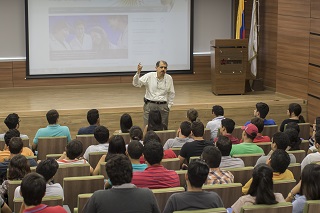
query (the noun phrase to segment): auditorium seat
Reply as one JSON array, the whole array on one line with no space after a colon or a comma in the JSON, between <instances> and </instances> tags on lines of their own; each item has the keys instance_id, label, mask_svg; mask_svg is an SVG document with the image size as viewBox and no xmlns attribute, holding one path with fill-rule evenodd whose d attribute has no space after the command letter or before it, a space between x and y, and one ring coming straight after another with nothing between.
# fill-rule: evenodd
<instances>
[{"instance_id":1,"label":"auditorium seat","mask_svg":"<svg viewBox=\"0 0 320 213\"><path fill-rule=\"evenodd\" d=\"M58 205L63 206L63 198L60 196L44 196L41 203L50 206L56 206ZM20 211L22 203L23 203L23 198L18 198L13 201L14 203L14 207L13 211L18 213Z\"/></svg>"},{"instance_id":2,"label":"auditorium seat","mask_svg":"<svg viewBox=\"0 0 320 213\"><path fill-rule=\"evenodd\" d=\"M319 212L320 206L320 200L308 200L305 205L304 210L303 212L306 213L312 213Z\"/></svg>"},{"instance_id":3,"label":"auditorium seat","mask_svg":"<svg viewBox=\"0 0 320 213\"><path fill-rule=\"evenodd\" d=\"M107 154L107 152L91 152L90 154L89 152L89 157L88 161L93 169L94 168L97 166L97 165L100 159L103 155Z\"/></svg>"},{"instance_id":4,"label":"auditorium seat","mask_svg":"<svg viewBox=\"0 0 320 213\"><path fill-rule=\"evenodd\" d=\"M78 197L77 206L78 207L74 208L74 213L82 213L83 211L83 209L86 204L90 198L93 194L94 193L88 193L84 194L79 194Z\"/></svg>"},{"instance_id":5,"label":"auditorium seat","mask_svg":"<svg viewBox=\"0 0 320 213\"><path fill-rule=\"evenodd\" d=\"M240 140L242 138L242 134L243 130L242 131L241 126L236 126L233 131L232 134L232 135Z\"/></svg>"},{"instance_id":6,"label":"auditorium seat","mask_svg":"<svg viewBox=\"0 0 320 213\"><path fill-rule=\"evenodd\" d=\"M255 165L257 161L263 154L259 153L261 154L245 154L233 155L234 158L240 158L244 161L244 165L247 166L255 166Z\"/></svg>"},{"instance_id":7,"label":"auditorium seat","mask_svg":"<svg viewBox=\"0 0 320 213\"><path fill-rule=\"evenodd\" d=\"M22 181L20 180L9 180L8 183L8 207L9 205L10 209L14 209L14 205L13 201L15 189L19 186L20 186Z\"/></svg>"},{"instance_id":8,"label":"auditorium seat","mask_svg":"<svg viewBox=\"0 0 320 213\"><path fill-rule=\"evenodd\" d=\"M162 159L161 164L162 165L167 169L170 170L179 170L180 168L180 159L178 158L171 158L167 159Z\"/></svg>"},{"instance_id":9,"label":"auditorium seat","mask_svg":"<svg viewBox=\"0 0 320 213\"><path fill-rule=\"evenodd\" d=\"M280 193L285 197L286 197L292 188L295 187L296 183L296 180L277 180L273 181L274 185L273 184L273 189L275 193Z\"/></svg>"},{"instance_id":10,"label":"auditorium seat","mask_svg":"<svg viewBox=\"0 0 320 213\"><path fill-rule=\"evenodd\" d=\"M300 150L304 150L306 153L307 154L309 147L309 140L302 140L300 146Z\"/></svg>"},{"instance_id":11,"label":"auditorium seat","mask_svg":"<svg viewBox=\"0 0 320 213\"><path fill-rule=\"evenodd\" d=\"M123 138L126 144L129 144L130 142L130 137L129 133L113 133L113 135L121 135Z\"/></svg>"},{"instance_id":12,"label":"auditorium seat","mask_svg":"<svg viewBox=\"0 0 320 213\"><path fill-rule=\"evenodd\" d=\"M299 136L299 137L304 139L307 140L309 139L310 135L310 123L298 123L300 129Z\"/></svg>"},{"instance_id":13,"label":"auditorium seat","mask_svg":"<svg viewBox=\"0 0 320 213\"><path fill-rule=\"evenodd\" d=\"M58 169L54 177L54 182L57 183L63 184L63 178L68 177L88 176L90 175L90 165L88 164L60 164Z\"/></svg>"},{"instance_id":14,"label":"auditorium seat","mask_svg":"<svg viewBox=\"0 0 320 213\"><path fill-rule=\"evenodd\" d=\"M58 159L63 155L61 154L47 154L46 157L46 159L51 158Z\"/></svg>"},{"instance_id":15,"label":"auditorium seat","mask_svg":"<svg viewBox=\"0 0 320 213\"><path fill-rule=\"evenodd\" d=\"M180 186L182 187L186 187L186 181L185 176L187 172L187 170L178 170L174 171L178 174L180 181Z\"/></svg>"},{"instance_id":16,"label":"auditorium seat","mask_svg":"<svg viewBox=\"0 0 320 213\"><path fill-rule=\"evenodd\" d=\"M159 137L161 141L162 146L164 146L165 142L169 139L171 138L175 138L177 133L176 134L176 130L165 130L161 131L155 131L155 132Z\"/></svg>"},{"instance_id":17,"label":"auditorium seat","mask_svg":"<svg viewBox=\"0 0 320 213\"><path fill-rule=\"evenodd\" d=\"M203 137L205 141L210 141L211 137L211 130L207 128L205 128Z\"/></svg>"},{"instance_id":18,"label":"auditorium seat","mask_svg":"<svg viewBox=\"0 0 320 213\"><path fill-rule=\"evenodd\" d=\"M102 162L100 165L100 175L103 175L105 179L108 179L108 176L106 172L106 162Z\"/></svg>"},{"instance_id":19,"label":"auditorium seat","mask_svg":"<svg viewBox=\"0 0 320 213\"><path fill-rule=\"evenodd\" d=\"M172 213L225 213L228 211L224 208L212 208L208 209L194 210L190 211L192 210L179 211L175 211Z\"/></svg>"},{"instance_id":20,"label":"auditorium seat","mask_svg":"<svg viewBox=\"0 0 320 213\"><path fill-rule=\"evenodd\" d=\"M260 133L264 136L269 136L270 138L271 140L273 136L277 131L278 133L278 125L265 125L263 131Z\"/></svg>"},{"instance_id":21,"label":"auditorium seat","mask_svg":"<svg viewBox=\"0 0 320 213\"><path fill-rule=\"evenodd\" d=\"M253 205L247 205L242 207L240 213L292 213L292 204L289 202L281 202L276 204L270 205L259 204Z\"/></svg>"},{"instance_id":22,"label":"auditorium seat","mask_svg":"<svg viewBox=\"0 0 320 213\"><path fill-rule=\"evenodd\" d=\"M169 197L173 194L179 192L183 192L186 190L182 187L172 187L172 188L154 189L152 189L152 191L154 194L158 204L161 213L162 212L163 212L165 206Z\"/></svg>"},{"instance_id":23,"label":"auditorium seat","mask_svg":"<svg viewBox=\"0 0 320 213\"><path fill-rule=\"evenodd\" d=\"M254 143L258 146L261 147L266 155L271 151L271 144L273 143L269 142L260 142L258 143Z\"/></svg>"},{"instance_id":24,"label":"auditorium seat","mask_svg":"<svg viewBox=\"0 0 320 213\"><path fill-rule=\"evenodd\" d=\"M199 160L200 158L200 156L191 156L189 159L189 163L195 160Z\"/></svg>"},{"instance_id":25,"label":"auditorium seat","mask_svg":"<svg viewBox=\"0 0 320 213\"><path fill-rule=\"evenodd\" d=\"M252 174L254 167L250 166L246 166L248 167L231 168L221 168L224 170L230 171L234 176L234 182L237 183L242 183L240 184L245 185L247 182L252 176Z\"/></svg>"},{"instance_id":26,"label":"auditorium seat","mask_svg":"<svg viewBox=\"0 0 320 213\"><path fill-rule=\"evenodd\" d=\"M301 164L299 163L291 163L290 165L289 163L288 170L290 170L292 172L296 181L299 182L301 174Z\"/></svg>"},{"instance_id":27,"label":"auditorium seat","mask_svg":"<svg viewBox=\"0 0 320 213\"><path fill-rule=\"evenodd\" d=\"M76 135L76 139L82 142L83 147L83 151L81 155L79 156L83 156L83 155L87 148L91 145L97 145L100 143L95 139L93 134L88 134L86 135Z\"/></svg>"},{"instance_id":28,"label":"auditorium seat","mask_svg":"<svg viewBox=\"0 0 320 213\"><path fill-rule=\"evenodd\" d=\"M57 154L61 153L62 154L65 150L65 148L67 144L67 138L66 136L63 136L59 137L39 137L38 140L37 151L38 149L38 160L45 160L47 154Z\"/></svg>"},{"instance_id":29,"label":"auditorium seat","mask_svg":"<svg viewBox=\"0 0 320 213\"><path fill-rule=\"evenodd\" d=\"M23 143L23 146L26 147L30 148L29 142L29 138L24 138L22 139ZM0 150L4 150L5 142L4 140L0 140Z\"/></svg>"},{"instance_id":30,"label":"auditorium seat","mask_svg":"<svg viewBox=\"0 0 320 213\"><path fill-rule=\"evenodd\" d=\"M293 154L296 158L296 162L299 163L301 163L304 158L305 158L306 154L307 153L303 150L295 150L293 151L286 151L290 154Z\"/></svg>"},{"instance_id":31,"label":"auditorium seat","mask_svg":"<svg viewBox=\"0 0 320 213\"><path fill-rule=\"evenodd\" d=\"M181 149L181 147L172 147L171 150L177 155L175 156L179 156Z\"/></svg>"}]
</instances>

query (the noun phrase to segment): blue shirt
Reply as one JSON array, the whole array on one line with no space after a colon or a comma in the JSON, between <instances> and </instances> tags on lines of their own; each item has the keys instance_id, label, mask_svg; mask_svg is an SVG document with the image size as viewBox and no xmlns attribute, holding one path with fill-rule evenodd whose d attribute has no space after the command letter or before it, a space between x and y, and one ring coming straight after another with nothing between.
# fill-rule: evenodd
<instances>
[{"instance_id":1,"label":"blue shirt","mask_svg":"<svg viewBox=\"0 0 320 213\"><path fill-rule=\"evenodd\" d=\"M78 134L78 135L89 134L94 134L94 131L97 126L98 125L91 125L87 127L83 127L79 129Z\"/></svg>"},{"instance_id":2,"label":"blue shirt","mask_svg":"<svg viewBox=\"0 0 320 213\"><path fill-rule=\"evenodd\" d=\"M138 171L143 171L147 168L147 164L132 164L133 170L133 172Z\"/></svg>"},{"instance_id":3,"label":"blue shirt","mask_svg":"<svg viewBox=\"0 0 320 213\"><path fill-rule=\"evenodd\" d=\"M264 119L264 125L276 125L275 121L272 119ZM247 121L244 126L246 126L251 123L251 121Z\"/></svg>"},{"instance_id":4,"label":"blue shirt","mask_svg":"<svg viewBox=\"0 0 320 213\"><path fill-rule=\"evenodd\" d=\"M60 126L59 124L55 124L53 125L48 125L48 126L44 128L40 128L37 132L33 141L34 144L37 144L38 142L38 138L41 137L51 137L66 136L68 142L71 141L71 137L69 129L67 126Z\"/></svg>"}]
</instances>

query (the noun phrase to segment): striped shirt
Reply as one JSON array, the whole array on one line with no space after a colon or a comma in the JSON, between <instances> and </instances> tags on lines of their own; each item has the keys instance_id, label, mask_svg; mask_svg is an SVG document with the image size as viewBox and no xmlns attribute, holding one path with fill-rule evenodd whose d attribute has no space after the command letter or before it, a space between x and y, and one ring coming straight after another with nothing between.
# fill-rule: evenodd
<instances>
[{"instance_id":1,"label":"striped shirt","mask_svg":"<svg viewBox=\"0 0 320 213\"><path fill-rule=\"evenodd\" d=\"M175 171L171 170L168 170L161 165L153 165L148 167L143 171L139 172L139 171L133 173L132 183L141 188L157 189L161 188L178 187L180 186L180 180L178 175Z\"/></svg>"},{"instance_id":2,"label":"striped shirt","mask_svg":"<svg viewBox=\"0 0 320 213\"><path fill-rule=\"evenodd\" d=\"M234 178L233 174L229 171L222 170L219 168L210 168L210 169L207 180L207 185L220 184L225 184L232 183L234 182Z\"/></svg>"}]
</instances>

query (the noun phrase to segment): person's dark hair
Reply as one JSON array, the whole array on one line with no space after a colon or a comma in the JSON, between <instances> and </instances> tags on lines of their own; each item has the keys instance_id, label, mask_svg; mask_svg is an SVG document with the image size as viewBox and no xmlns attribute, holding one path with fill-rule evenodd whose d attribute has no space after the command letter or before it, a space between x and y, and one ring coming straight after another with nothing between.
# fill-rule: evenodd
<instances>
[{"instance_id":1,"label":"person's dark hair","mask_svg":"<svg viewBox=\"0 0 320 213\"><path fill-rule=\"evenodd\" d=\"M160 138L153 130L149 130L149 132L148 130L144 137L143 144L146 145L149 141L154 140L152 141L156 141L160 143L161 143L161 139Z\"/></svg>"},{"instance_id":2,"label":"person's dark hair","mask_svg":"<svg viewBox=\"0 0 320 213\"><path fill-rule=\"evenodd\" d=\"M109 138L109 130L104 126L97 126L94 131L94 136L95 138L100 144L107 143Z\"/></svg>"},{"instance_id":3,"label":"person's dark hair","mask_svg":"<svg viewBox=\"0 0 320 213\"><path fill-rule=\"evenodd\" d=\"M66 147L66 154L69 159L72 160L79 157L82 154L83 150L83 146L82 142L76 139L71 140L73 141L68 142L67 146Z\"/></svg>"},{"instance_id":4,"label":"person's dark hair","mask_svg":"<svg viewBox=\"0 0 320 213\"><path fill-rule=\"evenodd\" d=\"M9 129L15 129L19 123L20 119L19 121L19 117L18 114L14 113L12 113L8 115L4 121L4 122L8 128Z\"/></svg>"},{"instance_id":5,"label":"person's dark hair","mask_svg":"<svg viewBox=\"0 0 320 213\"><path fill-rule=\"evenodd\" d=\"M273 173L272 168L265 164L258 164L254 169L252 175L252 182L249 188L248 193L250 195L254 197L256 197L256 199L255 203L258 204L267 204L269 205L278 203L275 198L275 196L273 190Z\"/></svg>"},{"instance_id":6,"label":"person's dark hair","mask_svg":"<svg viewBox=\"0 0 320 213\"><path fill-rule=\"evenodd\" d=\"M222 156L220 151L217 147L211 146L205 146L201 155L201 159L205 161L209 167L210 168L217 168L219 167L221 162L221 158Z\"/></svg>"},{"instance_id":7,"label":"person's dark hair","mask_svg":"<svg viewBox=\"0 0 320 213\"><path fill-rule=\"evenodd\" d=\"M299 123L293 122L288 122L290 123L286 124L286 129L291 129L291 128L295 129L299 134L300 132L300 128L298 124Z\"/></svg>"},{"instance_id":8,"label":"person's dark hair","mask_svg":"<svg viewBox=\"0 0 320 213\"><path fill-rule=\"evenodd\" d=\"M216 115L214 116L224 116L224 110L222 106L218 105L214 105L212 108L212 113Z\"/></svg>"},{"instance_id":9,"label":"person's dark hair","mask_svg":"<svg viewBox=\"0 0 320 213\"><path fill-rule=\"evenodd\" d=\"M257 134L254 132L253 131L252 135L249 135L246 131L245 133L247 137L248 138L252 140L252 141L256 138Z\"/></svg>"},{"instance_id":10,"label":"person's dark hair","mask_svg":"<svg viewBox=\"0 0 320 213\"><path fill-rule=\"evenodd\" d=\"M289 140L290 151L296 150L300 150L301 139L299 138L299 134L295 129L291 128L284 130L284 134L286 134L288 136Z\"/></svg>"},{"instance_id":11,"label":"person's dark hair","mask_svg":"<svg viewBox=\"0 0 320 213\"><path fill-rule=\"evenodd\" d=\"M25 156L21 155L16 155L10 160L8 168L8 180L21 180L27 174L31 172L30 167L29 161L28 160Z\"/></svg>"},{"instance_id":12,"label":"person's dark hair","mask_svg":"<svg viewBox=\"0 0 320 213\"><path fill-rule=\"evenodd\" d=\"M277 132L273 135L272 142L275 143L277 145L277 149L279 149L286 150L290 143L290 141L288 135L282 132Z\"/></svg>"},{"instance_id":13,"label":"person's dark hair","mask_svg":"<svg viewBox=\"0 0 320 213\"><path fill-rule=\"evenodd\" d=\"M28 174L22 179L21 186L20 190L23 198L23 202L28 206L35 206L41 204L41 203L46 191L46 182L42 175L33 172Z\"/></svg>"},{"instance_id":14,"label":"person's dark hair","mask_svg":"<svg viewBox=\"0 0 320 213\"><path fill-rule=\"evenodd\" d=\"M87 114L87 120L90 125L94 125L97 124L99 117L99 111L96 109L92 109L88 111Z\"/></svg>"},{"instance_id":15,"label":"person's dark hair","mask_svg":"<svg viewBox=\"0 0 320 213\"><path fill-rule=\"evenodd\" d=\"M289 107L288 109L291 117L292 114L293 112L296 117L297 115L299 119L299 123L305 123L305 119L304 118L301 114L302 110L301 105L297 103L292 103L288 105L290 106Z\"/></svg>"},{"instance_id":16,"label":"person's dark hair","mask_svg":"<svg viewBox=\"0 0 320 213\"><path fill-rule=\"evenodd\" d=\"M256 111L259 112L260 116L260 118L265 119L265 118L267 115L269 111L269 107L266 103L260 102L256 104Z\"/></svg>"},{"instance_id":17,"label":"person's dark hair","mask_svg":"<svg viewBox=\"0 0 320 213\"><path fill-rule=\"evenodd\" d=\"M49 110L46 115L47 120L49 124L56 124L59 117L59 112L58 114L57 110L51 109L53 110Z\"/></svg>"},{"instance_id":18,"label":"person's dark hair","mask_svg":"<svg viewBox=\"0 0 320 213\"><path fill-rule=\"evenodd\" d=\"M148 126L147 130L150 131L148 130L158 131L167 130L167 129L166 125L162 123L162 121L161 112L158 110L151 110L149 113L148 122Z\"/></svg>"},{"instance_id":19,"label":"person's dark hair","mask_svg":"<svg viewBox=\"0 0 320 213\"><path fill-rule=\"evenodd\" d=\"M139 141L143 139L143 133L142 129L138 126L132 126L129 131L129 133L131 140L135 140Z\"/></svg>"},{"instance_id":20,"label":"person's dark hair","mask_svg":"<svg viewBox=\"0 0 320 213\"><path fill-rule=\"evenodd\" d=\"M263 119L258 117L253 117L255 118L252 118L250 122L255 125L258 129L258 133L261 133L263 131L264 127L264 121Z\"/></svg>"},{"instance_id":21,"label":"person's dark hair","mask_svg":"<svg viewBox=\"0 0 320 213\"><path fill-rule=\"evenodd\" d=\"M53 158L48 158L48 159L41 161L36 168L36 172L44 177L46 181L47 182L53 178L56 173L58 169L59 165L55 159Z\"/></svg>"},{"instance_id":22,"label":"person's dark hair","mask_svg":"<svg viewBox=\"0 0 320 213\"><path fill-rule=\"evenodd\" d=\"M116 154L106 162L106 174L107 172L109 178L113 185L118 186L116 185L121 185L127 183L131 183L133 171L132 165L130 161L127 156L120 154Z\"/></svg>"},{"instance_id":23,"label":"person's dark hair","mask_svg":"<svg viewBox=\"0 0 320 213\"><path fill-rule=\"evenodd\" d=\"M9 143L9 150L11 154L18 154L22 151L23 147L23 142L21 138L19 137L15 137L11 138L11 139Z\"/></svg>"},{"instance_id":24,"label":"person's dark hair","mask_svg":"<svg viewBox=\"0 0 320 213\"><path fill-rule=\"evenodd\" d=\"M187 121L183 121L180 125L181 133L183 136L188 137L190 136L191 132L191 123Z\"/></svg>"},{"instance_id":25,"label":"person's dark hair","mask_svg":"<svg viewBox=\"0 0 320 213\"><path fill-rule=\"evenodd\" d=\"M274 171L275 172L284 173L288 167L290 163L290 159L289 155L286 151L281 149L276 149L272 154L270 158L271 160L270 165Z\"/></svg>"},{"instance_id":26,"label":"person's dark hair","mask_svg":"<svg viewBox=\"0 0 320 213\"><path fill-rule=\"evenodd\" d=\"M188 121L194 122L192 121L197 121L198 115L198 111L196 109L192 108L193 109L189 109L187 112L187 118L190 120Z\"/></svg>"},{"instance_id":27,"label":"person's dark hair","mask_svg":"<svg viewBox=\"0 0 320 213\"><path fill-rule=\"evenodd\" d=\"M9 141L10 143L11 138L16 137L20 137L20 133L19 130L15 129L10 129L5 133L4 138L4 140L6 145L9 146Z\"/></svg>"},{"instance_id":28,"label":"person's dark hair","mask_svg":"<svg viewBox=\"0 0 320 213\"><path fill-rule=\"evenodd\" d=\"M166 61L162 60L156 62L156 67L160 67L159 66L161 62L164 64L168 67L168 63Z\"/></svg>"},{"instance_id":29,"label":"person's dark hair","mask_svg":"<svg viewBox=\"0 0 320 213\"><path fill-rule=\"evenodd\" d=\"M188 173L187 171L188 176L188 179L192 187L201 188L204 183L206 182L209 171L209 169L208 165L204 162L199 160L191 161L188 167Z\"/></svg>"},{"instance_id":30,"label":"person's dark hair","mask_svg":"<svg viewBox=\"0 0 320 213\"><path fill-rule=\"evenodd\" d=\"M307 200L319 200L320 198L320 165L316 164L309 164L305 166L302 172L301 179L301 186L300 193L305 196Z\"/></svg>"},{"instance_id":31,"label":"person's dark hair","mask_svg":"<svg viewBox=\"0 0 320 213\"><path fill-rule=\"evenodd\" d=\"M227 133L231 134L233 131L235 127L235 123L232 119L228 118L224 118L226 119L222 119L221 122L221 127L225 127L227 132Z\"/></svg>"},{"instance_id":32,"label":"person's dark hair","mask_svg":"<svg viewBox=\"0 0 320 213\"><path fill-rule=\"evenodd\" d=\"M315 142L319 144L320 144L320 130L316 132L315 135Z\"/></svg>"},{"instance_id":33,"label":"person's dark hair","mask_svg":"<svg viewBox=\"0 0 320 213\"><path fill-rule=\"evenodd\" d=\"M220 151L223 157L224 156L229 156L232 148L232 143L228 137L221 135L220 136L219 134L218 139L216 142L216 146Z\"/></svg>"},{"instance_id":34,"label":"person's dark hair","mask_svg":"<svg viewBox=\"0 0 320 213\"><path fill-rule=\"evenodd\" d=\"M199 121L196 121L191 123L191 128L192 134L196 137L203 137L204 133L204 127L203 123Z\"/></svg>"},{"instance_id":35,"label":"person's dark hair","mask_svg":"<svg viewBox=\"0 0 320 213\"><path fill-rule=\"evenodd\" d=\"M106 162L113 157L114 154L123 154L125 155L126 148L124 139L123 138L121 135L114 135L110 138L109 142L108 153L106 157Z\"/></svg>"},{"instance_id":36,"label":"person's dark hair","mask_svg":"<svg viewBox=\"0 0 320 213\"><path fill-rule=\"evenodd\" d=\"M127 148L128 156L129 154L130 158L134 159L138 159L142 156L143 150L143 145L138 141L134 141L130 142Z\"/></svg>"},{"instance_id":37,"label":"person's dark hair","mask_svg":"<svg viewBox=\"0 0 320 213\"><path fill-rule=\"evenodd\" d=\"M120 121L120 128L122 133L128 133L133 124L132 123L132 119L130 115L126 113L125 113L121 116Z\"/></svg>"},{"instance_id":38,"label":"person's dark hair","mask_svg":"<svg viewBox=\"0 0 320 213\"><path fill-rule=\"evenodd\" d=\"M158 164L160 163L162 159L164 154L163 151L164 151L162 146L159 142L154 140L150 140L149 142L144 145L144 149L143 152L145 160L151 165Z\"/></svg>"}]
</instances>

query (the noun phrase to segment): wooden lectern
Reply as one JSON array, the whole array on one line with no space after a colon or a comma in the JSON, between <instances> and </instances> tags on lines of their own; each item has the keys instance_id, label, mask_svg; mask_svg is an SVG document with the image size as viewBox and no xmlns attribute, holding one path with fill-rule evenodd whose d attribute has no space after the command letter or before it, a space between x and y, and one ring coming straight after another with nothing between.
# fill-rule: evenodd
<instances>
[{"instance_id":1,"label":"wooden lectern","mask_svg":"<svg viewBox=\"0 0 320 213\"><path fill-rule=\"evenodd\" d=\"M246 75L248 56L248 52L247 48L248 44L248 39L217 39L210 42L211 56L211 70L212 92L217 95L224 94L245 94L245 85Z\"/></svg>"}]
</instances>

